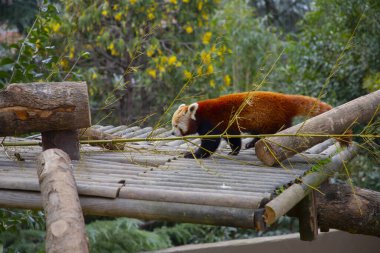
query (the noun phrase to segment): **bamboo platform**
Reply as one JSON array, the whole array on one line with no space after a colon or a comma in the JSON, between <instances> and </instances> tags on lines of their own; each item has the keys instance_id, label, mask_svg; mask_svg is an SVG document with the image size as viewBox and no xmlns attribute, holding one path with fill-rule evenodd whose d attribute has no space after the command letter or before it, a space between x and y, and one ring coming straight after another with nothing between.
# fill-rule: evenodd
<instances>
[{"instance_id":1,"label":"bamboo platform","mask_svg":"<svg viewBox=\"0 0 380 253\"><path fill-rule=\"evenodd\" d=\"M308 150L285 161L281 167L266 167L255 157L253 149L242 150L238 156L228 156L229 148L226 142L222 142L216 154L207 159L201 160L183 159L180 154L196 147L182 140L174 141L167 141L127 143L124 151L108 151L102 148L88 145L81 145L81 161L73 161L73 169L82 207L85 214L116 216L124 216L142 219L154 219L253 228L255 212L271 199L275 198L282 190L299 181L319 161L325 161L335 155L337 151L334 141L330 139L313 147ZM42 209L36 167L36 159L42 147L2 147L0 154L0 207ZM145 138L153 132L151 127L144 128L120 126L94 126L97 130L127 138ZM162 128L152 133L157 137L170 137L170 131ZM7 141L39 140L40 134L24 138L6 138ZM244 138L243 146L250 140ZM199 140L191 141L198 144Z\"/></svg>"}]
</instances>

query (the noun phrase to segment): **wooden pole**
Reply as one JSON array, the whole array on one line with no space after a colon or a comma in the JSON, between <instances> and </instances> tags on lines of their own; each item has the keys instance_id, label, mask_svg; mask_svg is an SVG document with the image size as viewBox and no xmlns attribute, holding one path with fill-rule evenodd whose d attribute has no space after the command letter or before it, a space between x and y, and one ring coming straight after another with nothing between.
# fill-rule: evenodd
<instances>
[{"instance_id":1,"label":"wooden pole","mask_svg":"<svg viewBox=\"0 0 380 253\"><path fill-rule=\"evenodd\" d=\"M303 123L296 125L278 133L279 134L294 134L298 133L303 134L312 133L335 134L340 134L346 131L356 122L363 123L367 123L372 119L378 115L380 115L380 90L358 98L324 113L310 119ZM265 164L271 166L307 149L327 139L329 137L290 137L281 136L277 137L272 137L263 139L256 143L255 148L257 157Z\"/></svg>"},{"instance_id":2,"label":"wooden pole","mask_svg":"<svg viewBox=\"0 0 380 253\"><path fill-rule=\"evenodd\" d=\"M273 224L277 219L285 214L305 197L309 194L312 189L317 187L323 183L330 176L334 173L338 171L342 167L344 163L348 161L354 157L356 146L352 145L347 148L333 157L332 158L330 163L321 168L316 172L312 172L308 174L302 178L302 183L298 184L293 184L278 196L268 203L266 204L264 217L267 224Z\"/></svg>"},{"instance_id":3,"label":"wooden pole","mask_svg":"<svg viewBox=\"0 0 380 253\"><path fill-rule=\"evenodd\" d=\"M378 192L366 189L362 189L346 184L330 184L326 183L321 186L320 191L324 194L316 193L316 195L318 214L318 220L319 226L325 230L332 228L341 230L356 234L374 235L380 237L380 192Z\"/></svg>"},{"instance_id":4,"label":"wooden pole","mask_svg":"<svg viewBox=\"0 0 380 253\"><path fill-rule=\"evenodd\" d=\"M66 153L58 149L49 149L41 153L38 159L38 174L41 190L43 209L45 210L47 231L46 240L46 252L50 253L57 252L88 252L88 242L87 242L83 216L81 208L74 178L71 170L70 159Z\"/></svg>"}]
</instances>

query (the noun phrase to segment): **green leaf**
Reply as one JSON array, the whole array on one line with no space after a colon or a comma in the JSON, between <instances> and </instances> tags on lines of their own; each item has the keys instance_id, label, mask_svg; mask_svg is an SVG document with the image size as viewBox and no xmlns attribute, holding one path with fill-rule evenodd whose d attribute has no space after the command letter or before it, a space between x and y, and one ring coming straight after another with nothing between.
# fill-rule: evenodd
<instances>
[{"instance_id":1,"label":"green leaf","mask_svg":"<svg viewBox=\"0 0 380 253\"><path fill-rule=\"evenodd\" d=\"M0 60L0 66L11 64L13 64L15 60L11 58L7 58L9 57L5 58L4 58Z\"/></svg>"}]
</instances>

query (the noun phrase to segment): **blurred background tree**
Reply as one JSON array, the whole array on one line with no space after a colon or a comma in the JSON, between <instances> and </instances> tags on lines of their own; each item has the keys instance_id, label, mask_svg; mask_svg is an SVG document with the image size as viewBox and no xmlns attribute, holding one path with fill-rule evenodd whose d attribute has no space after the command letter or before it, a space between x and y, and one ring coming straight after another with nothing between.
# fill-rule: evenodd
<instances>
[{"instance_id":1,"label":"blurred background tree","mask_svg":"<svg viewBox=\"0 0 380 253\"><path fill-rule=\"evenodd\" d=\"M86 80L89 86L93 123L151 125L156 123L166 109L173 103L175 107L179 104L233 92L259 89L318 96L324 101L337 105L380 88L380 2L376 0L209 0L139 0L103 1L74 0L36 1L6 0L0 2L0 88L14 82ZM128 252L153 249L186 243L210 242L225 239L245 238L263 235L252 231L233 228L162 223L156 228L141 232L142 222L126 219L111 220L88 225L91 244L108 251L116 250L119 246ZM0 244L6 245L4 252L42 252L44 232L27 230L44 228L43 213L3 209L0 212L1 231ZM351 178L357 186L380 190L378 141L367 142L368 148L351 163ZM280 225L267 233L276 234L297 230L294 221L285 218ZM126 249L124 237L113 236L114 231L131 236L140 244ZM25 38L15 43L4 43L10 30ZM377 120L367 131L378 133L380 126ZM174 108L158 122L165 124ZM337 180L347 180L347 175L340 175ZM113 243L109 243L105 238L114 238ZM30 242L36 247L24 247Z\"/></svg>"}]
</instances>

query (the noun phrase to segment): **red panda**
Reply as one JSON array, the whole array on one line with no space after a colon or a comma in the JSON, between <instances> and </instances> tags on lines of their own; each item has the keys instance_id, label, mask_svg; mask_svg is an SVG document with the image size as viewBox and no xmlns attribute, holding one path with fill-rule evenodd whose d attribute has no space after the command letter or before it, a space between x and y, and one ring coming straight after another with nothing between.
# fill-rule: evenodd
<instances>
[{"instance_id":1,"label":"red panda","mask_svg":"<svg viewBox=\"0 0 380 253\"><path fill-rule=\"evenodd\" d=\"M184 104L180 105L173 115L172 120L172 133L177 136L183 136L197 133L200 135L217 135L225 133L231 135L238 135L243 132L251 134L272 134L291 126L292 119L297 116L315 116L331 109L333 107L315 98L299 95L291 95L273 92L257 91L251 92L239 93L222 96L218 98L205 100L194 103L188 106ZM205 138L201 140L201 146L193 153L184 154L186 158L205 158L210 156L219 146L221 139L209 139ZM229 155L237 155L241 148L241 138L230 138L227 140L232 150ZM254 139L246 145L246 148L252 148L258 139Z\"/></svg>"}]
</instances>

